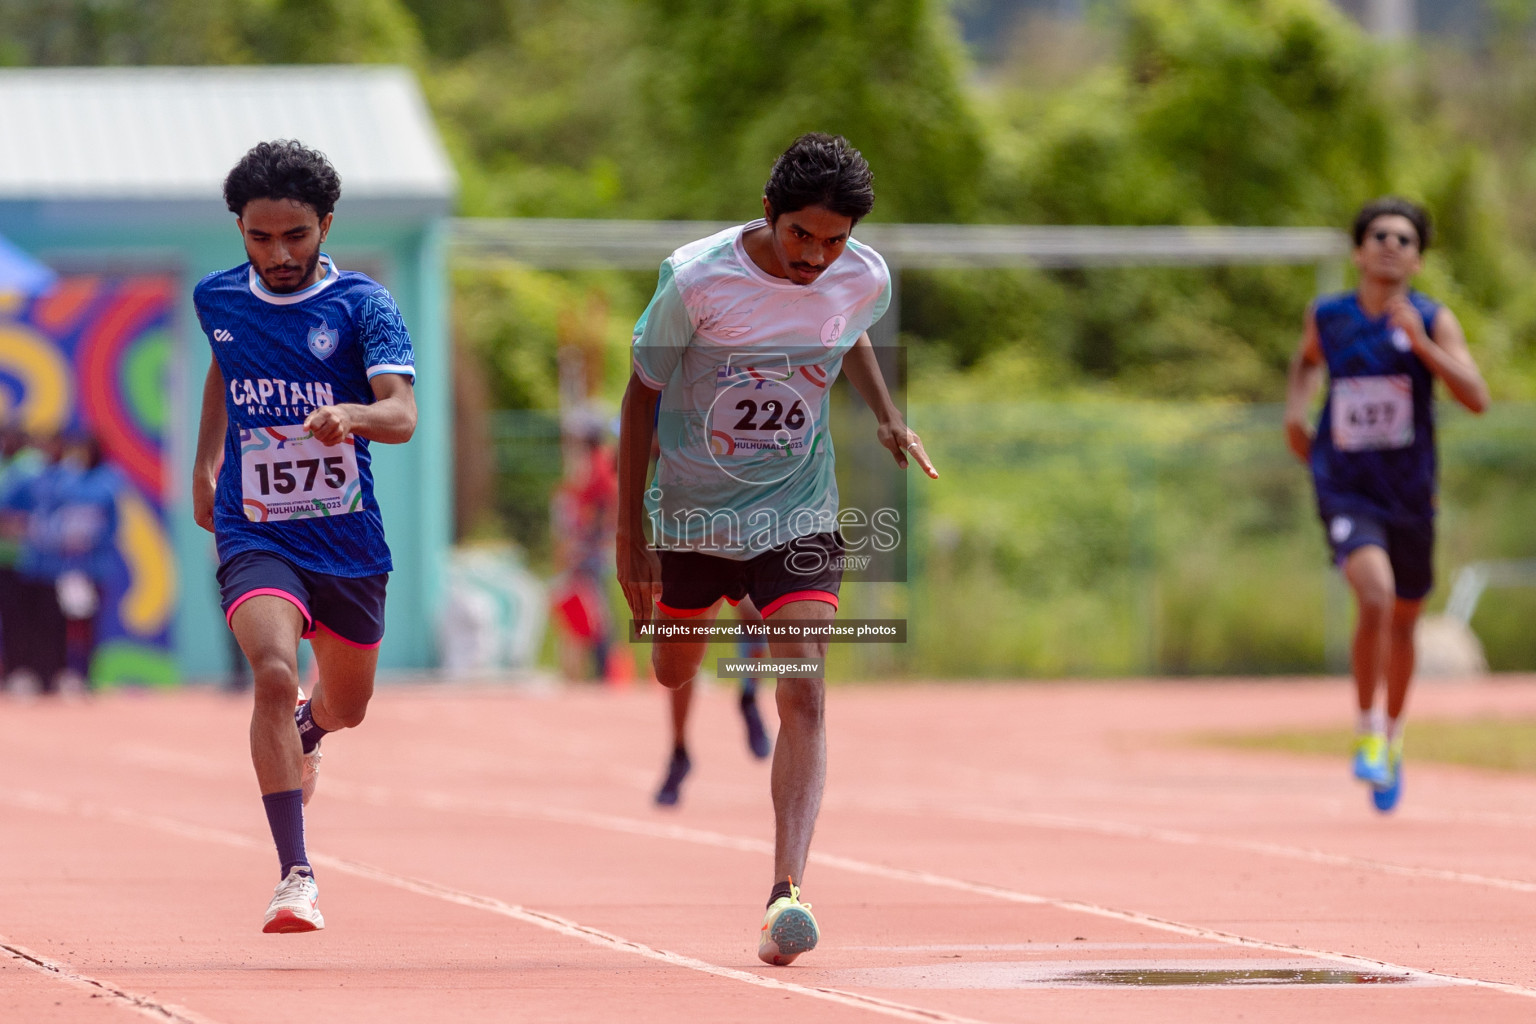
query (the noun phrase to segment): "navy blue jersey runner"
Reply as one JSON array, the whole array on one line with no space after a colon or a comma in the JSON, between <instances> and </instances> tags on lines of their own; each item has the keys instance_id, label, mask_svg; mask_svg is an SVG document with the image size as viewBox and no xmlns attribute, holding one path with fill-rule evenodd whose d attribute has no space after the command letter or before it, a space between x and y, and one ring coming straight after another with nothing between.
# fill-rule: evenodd
<instances>
[{"instance_id":1,"label":"navy blue jersey runner","mask_svg":"<svg viewBox=\"0 0 1536 1024\"><path fill-rule=\"evenodd\" d=\"M1364 515L1395 523L1421 522L1435 515L1437 477L1432 373L1412 350L1407 335L1384 317L1369 317L1361 308L1354 292L1320 298L1313 309L1318 338L1329 376L1329 392L1319 420L1310 458L1319 511L1326 521L1337 515ZM1431 333L1440 305L1415 291L1408 296Z\"/></svg>"},{"instance_id":2,"label":"navy blue jersey runner","mask_svg":"<svg viewBox=\"0 0 1536 1024\"><path fill-rule=\"evenodd\" d=\"M262 550L276 553L304 569L335 576L360 577L389 572L392 564L373 487L367 439L359 438L315 453L304 449L285 459L283 449L302 445L300 426L312 410L324 405L374 402L370 379L384 372L415 378L411 340L393 298L381 285L362 274L342 271L322 255L323 278L313 286L290 295L268 292L249 263L204 278L194 289L195 310L224 380L224 397L229 423L215 500L214 524L221 563L241 551Z\"/></svg>"}]
</instances>

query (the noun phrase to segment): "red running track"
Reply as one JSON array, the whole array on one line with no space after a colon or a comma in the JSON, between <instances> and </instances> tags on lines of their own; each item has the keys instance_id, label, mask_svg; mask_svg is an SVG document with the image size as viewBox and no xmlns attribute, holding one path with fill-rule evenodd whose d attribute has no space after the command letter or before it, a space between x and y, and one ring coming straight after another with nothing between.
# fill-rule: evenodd
<instances>
[{"instance_id":1,"label":"red running track","mask_svg":"<svg viewBox=\"0 0 1536 1024\"><path fill-rule=\"evenodd\" d=\"M848 1021L1121 1022L1338 1021L1356 1024L1536 1018L1536 779L1414 763L1410 725L1404 806L1391 818L1373 812L1344 761L1207 750L1182 742L1189 731L1337 724L1350 716L1347 684L1335 681L845 687L830 695L830 782L805 891L824 929L822 947L785 969L755 960L756 933L771 873L767 767L749 757L730 693L700 694L693 740L695 770L675 811L650 805L667 750L663 694L385 686L361 729L331 737L308 827L328 926L320 934L269 936L258 931L277 869L246 751L246 702L213 693L117 694L81 704L0 702L0 1022L30 1024L151 1020L214 1024L565 1021ZM1536 678L1419 687L1414 714L1536 713Z\"/></svg>"}]
</instances>

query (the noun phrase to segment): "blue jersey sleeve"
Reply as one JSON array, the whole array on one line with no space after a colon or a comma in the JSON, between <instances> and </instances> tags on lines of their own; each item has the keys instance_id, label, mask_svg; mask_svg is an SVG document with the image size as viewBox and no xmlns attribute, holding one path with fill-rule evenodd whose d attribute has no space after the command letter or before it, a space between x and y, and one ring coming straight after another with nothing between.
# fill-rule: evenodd
<instances>
[{"instance_id":1,"label":"blue jersey sleeve","mask_svg":"<svg viewBox=\"0 0 1536 1024\"><path fill-rule=\"evenodd\" d=\"M359 320L365 355L366 373L368 378L387 373L399 374L415 380L414 355L410 336L398 307L388 292L381 290L371 295L363 302L359 311Z\"/></svg>"},{"instance_id":2,"label":"blue jersey sleeve","mask_svg":"<svg viewBox=\"0 0 1536 1024\"><path fill-rule=\"evenodd\" d=\"M671 260L666 260L661 266L657 289L651 301L635 326L633 337L633 363L636 374L651 389L662 390L679 363L694 333L694 325L676 283Z\"/></svg>"},{"instance_id":3,"label":"blue jersey sleeve","mask_svg":"<svg viewBox=\"0 0 1536 1024\"><path fill-rule=\"evenodd\" d=\"M204 294L207 283L216 275L210 274L205 277L194 287L193 294L194 309L199 325L205 336L211 343L214 338L205 315L204 302Z\"/></svg>"}]
</instances>

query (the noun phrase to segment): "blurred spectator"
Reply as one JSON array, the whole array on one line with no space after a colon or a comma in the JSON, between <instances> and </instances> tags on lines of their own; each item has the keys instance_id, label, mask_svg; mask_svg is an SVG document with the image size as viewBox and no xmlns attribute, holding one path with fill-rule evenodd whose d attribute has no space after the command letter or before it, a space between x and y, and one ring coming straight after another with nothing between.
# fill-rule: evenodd
<instances>
[{"instance_id":1,"label":"blurred spectator","mask_svg":"<svg viewBox=\"0 0 1536 1024\"><path fill-rule=\"evenodd\" d=\"M5 500L8 533L20 543L15 564L16 582L11 622L7 623L7 634L14 641L8 645L7 688L22 695L52 691L63 664L64 625L56 597L54 580L38 550L47 526L47 513L66 469L62 461L64 443L61 436L55 435L39 441L34 469L22 475Z\"/></svg>"},{"instance_id":2,"label":"blurred spectator","mask_svg":"<svg viewBox=\"0 0 1536 1024\"><path fill-rule=\"evenodd\" d=\"M9 421L0 425L0 689L18 663L18 647L22 634L18 624L21 584L17 563L26 529L26 514L15 504L25 483L40 472L46 462L42 453L30 445L25 431L18 423Z\"/></svg>"},{"instance_id":3,"label":"blurred spectator","mask_svg":"<svg viewBox=\"0 0 1536 1024\"><path fill-rule=\"evenodd\" d=\"M65 623L64 682L73 689L91 683L91 664L96 645L96 625L107 580L111 577L118 558L115 542L118 522L117 502L123 483L118 471L106 461L99 439L87 434L68 439L63 460L68 469L49 515L56 598Z\"/></svg>"},{"instance_id":4,"label":"blurred spectator","mask_svg":"<svg viewBox=\"0 0 1536 1024\"><path fill-rule=\"evenodd\" d=\"M595 420L568 427L566 473L552 500L552 534L557 577L551 589L551 603L562 632L561 667L568 678L586 677L580 662L589 657L593 677L600 680L614 678L616 666L612 657L613 621L606 596L606 582L611 578L617 505L616 454L608 442L606 429Z\"/></svg>"},{"instance_id":5,"label":"blurred spectator","mask_svg":"<svg viewBox=\"0 0 1536 1024\"><path fill-rule=\"evenodd\" d=\"M103 585L117 558L114 543L117 525L116 499L122 483L115 469L104 462L99 441L84 435L68 438L54 437L44 444L45 467L20 483L8 504L12 513L26 516L17 563L16 605L12 616L17 627L14 663L7 666L13 686L23 692L34 689L44 693L81 689L87 685Z\"/></svg>"}]
</instances>

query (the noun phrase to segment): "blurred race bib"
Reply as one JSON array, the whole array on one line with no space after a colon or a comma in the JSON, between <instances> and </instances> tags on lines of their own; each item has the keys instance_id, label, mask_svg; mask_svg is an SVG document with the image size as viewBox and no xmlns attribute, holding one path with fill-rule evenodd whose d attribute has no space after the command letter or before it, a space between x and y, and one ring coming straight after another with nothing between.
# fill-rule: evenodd
<instances>
[{"instance_id":1,"label":"blurred race bib","mask_svg":"<svg viewBox=\"0 0 1536 1024\"><path fill-rule=\"evenodd\" d=\"M1401 449L1412 444L1414 437L1412 382L1408 374L1341 378L1333 381L1331 388L1331 426L1334 445L1339 451L1350 452Z\"/></svg>"}]
</instances>

